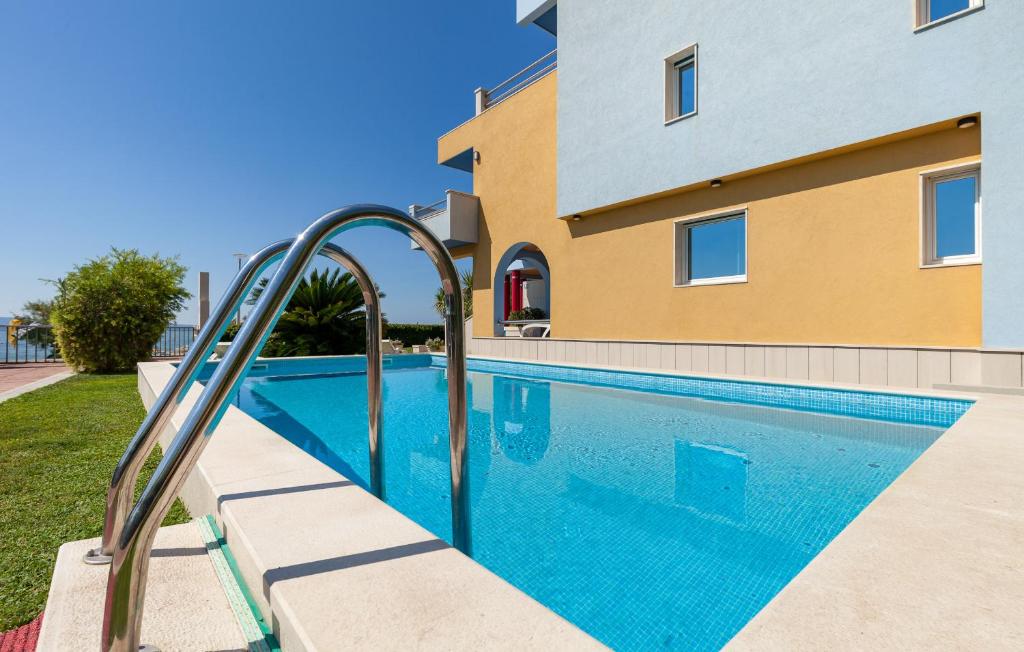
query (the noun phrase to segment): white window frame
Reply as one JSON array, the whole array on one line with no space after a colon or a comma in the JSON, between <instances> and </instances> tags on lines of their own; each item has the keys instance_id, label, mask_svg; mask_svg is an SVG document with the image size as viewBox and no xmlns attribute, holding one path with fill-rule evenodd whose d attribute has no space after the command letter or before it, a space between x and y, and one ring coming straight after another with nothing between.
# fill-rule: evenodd
<instances>
[{"instance_id":1,"label":"white window frame","mask_svg":"<svg viewBox=\"0 0 1024 652\"><path fill-rule=\"evenodd\" d=\"M968 163L925 171L920 174L921 238L921 268L929 268L980 264L982 260L982 192L981 161L976 161ZM937 256L935 188L938 183L968 177L976 177L975 188L976 192L974 225L975 231L975 252L971 254L941 257Z\"/></svg>"},{"instance_id":2,"label":"white window frame","mask_svg":"<svg viewBox=\"0 0 1024 652\"><path fill-rule=\"evenodd\" d=\"M965 9L953 13L944 17L929 21L930 5L932 0L912 0L914 7L914 31L920 31L925 30L959 18L984 8L985 0L970 0L969 6Z\"/></svg>"},{"instance_id":3,"label":"white window frame","mask_svg":"<svg viewBox=\"0 0 1024 652\"><path fill-rule=\"evenodd\" d=\"M673 222L674 234L674 287L687 287L729 284L746 283L749 272L748 219L748 211L746 206L742 206L707 214L702 214L679 219ZM693 279L688 278L688 235L691 228L721 221L743 218L744 230L744 274L709 278Z\"/></svg>"},{"instance_id":4,"label":"white window frame","mask_svg":"<svg viewBox=\"0 0 1024 652\"><path fill-rule=\"evenodd\" d=\"M699 68L697 44L693 43L664 59L665 87L665 124L669 125L696 115L699 108ZM682 114L679 100L680 92L679 74L676 66L683 61L692 58L694 73L694 111Z\"/></svg>"}]
</instances>

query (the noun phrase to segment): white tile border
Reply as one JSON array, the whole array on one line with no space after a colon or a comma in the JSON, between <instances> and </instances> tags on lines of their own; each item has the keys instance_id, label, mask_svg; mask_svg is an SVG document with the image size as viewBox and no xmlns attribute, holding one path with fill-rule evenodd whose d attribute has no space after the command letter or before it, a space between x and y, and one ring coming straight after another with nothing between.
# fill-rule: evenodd
<instances>
[{"instance_id":1,"label":"white tile border","mask_svg":"<svg viewBox=\"0 0 1024 652\"><path fill-rule=\"evenodd\" d=\"M642 341L573 339L549 339L538 345L556 353L552 355L535 355L528 340L517 338L472 338L468 349L470 354L496 358L537 362L555 361L577 364L618 366L646 370L669 369L700 374L726 374L738 377L763 377L827 382L832 381L878 387L926 389L944 385L971 386L999 388L1024 388L1024 351L959 348L806 344Z\"/></svg>"}]
</instances>

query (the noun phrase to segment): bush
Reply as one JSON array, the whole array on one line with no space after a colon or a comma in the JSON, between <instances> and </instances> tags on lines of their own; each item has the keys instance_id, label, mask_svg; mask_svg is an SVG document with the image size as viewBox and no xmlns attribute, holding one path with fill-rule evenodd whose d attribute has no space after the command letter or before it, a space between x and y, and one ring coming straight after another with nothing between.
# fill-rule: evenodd
<instances>
[{"instance_id":1,"label":"bush","mask_svg":"<svg viewBox=\"0 0 1024 652\"><path fill-rule=\"evenodd\" d=\"M444 346L444 342L442 338L429 338L425 343L429 350L433 352L441 351Z\"/></svg>"},{"instance_id":2,"label":"bush","mask_svg":"<svg viewBox=\"0 0 1024 652\"><path fill-rule=\"evenodd\" d=\"M508 317L508 321L519 321L539 319L543 319L547 317L546 313L543 309L532 307L528 307L520 310L511 312Z\"/></svg>"},{"instance_id":3,"label":"bush","mask_svg":"<svg viewBox=\"0 0 1024 652\"><path fill-rule=\"evenodd\" d=\"M148 257L140 255L137 250L121 250L114 248L110 254L76 267L66 276L54 282L58 291L51 318L58 343L64 360L73 367L88 372L108 372L133 369L138 361L149 359L154 345L190 295L182 285L186 269L173 258Z\"/></svg>"},{"instance_id":4,"label":"bush","mask_svg":"<svg viewBox=\"0 0 1024 652\"><path fill-rule=\"evenodd\" d=\"M230 342L234 340L241 326L238 322L232 320L228 325L220 338L220 342Z\"/></svg>"},{"instance_id":5,"label":"bush","mask_svg":"<svg viewBox=\"0 0 1024 652\"><path fill-rule=\"evenodd\" d=\"M397 324L389 323L384 325L384 337L388 339L393 339L402 341L404 345L409 346L426 344L428 339L437 338L443 340L444 336L444 325L422 324Z\"/></svg>"},{"instance_id":6,"label":"bush","mask_svg":"<svg viewBox=\"0 0 1024 652\"><path fill-rule=\"evenodd\" d=\"M260 355L267 357L317 356L364 354L366 350L365 304L361 289L353 274L339 270L313 269L308 276L303 277L280 316L274 330L266 341ZM246 301L251 305L257 304L269 283L269 279L262 278ZM237 337L238 327L228 328L221 341L231 341ZM379 299L386 296L377 288Z\"/></svg>"}]
</instances>

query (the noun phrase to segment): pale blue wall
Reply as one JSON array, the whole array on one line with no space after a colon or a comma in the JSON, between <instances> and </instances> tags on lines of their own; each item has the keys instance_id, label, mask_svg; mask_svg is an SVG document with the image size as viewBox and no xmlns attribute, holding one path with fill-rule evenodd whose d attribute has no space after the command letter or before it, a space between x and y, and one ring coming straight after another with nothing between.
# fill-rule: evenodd
<instances>
[{"instance_id":1,"label":"pale blue wall","mask_svg":"<svg viewBox=\"0 0 1024 652\"><path fill-rule=\"evenodd\" d=\"M516 0L516 22L521 24L531 22L547 11L556 4L556 0Z\"/></svg>"},{"instance_id":2,"label":"pale blue wall","mask_svg":"<svg viewBox=\"0 0 1024 652\"><path fill-rule=\"evenodd\" d=\"M914 33L911 0L869 0L798 3L787 0L647 0L638 3L615 0L563 0L559 2L558 213L563 216L972 113L982 113L983 191L983 334L987 347L1024 347L1024 180L1024 126L1024 1L989 0L983 10L919 33ZM699 115L664 126L664 58L692 43L699 43Z\"/></svg>"}]
</instances>

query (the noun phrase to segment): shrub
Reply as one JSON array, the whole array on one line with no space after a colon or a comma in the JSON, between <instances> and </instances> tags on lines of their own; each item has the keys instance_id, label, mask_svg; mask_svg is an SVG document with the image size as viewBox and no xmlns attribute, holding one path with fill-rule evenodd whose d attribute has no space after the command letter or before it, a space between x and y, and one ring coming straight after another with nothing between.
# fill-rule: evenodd
<instances>
[{"instance_id":1,"label":"shrub","mask_svg":"<svg viewBox=\"0 0 1024 652\"><path fill-rule=\"evenodd\" d=\"M543 319L547 317L546 313L543 309L532 307L528 307L517 311L509 312L508 321L519 321L539 319Z\"/></svg>"},{"instance_id":2,"label":"shrub","mask_svg":"<svg viewBox=\"0 0 1024 652\"><path fill-rule=\"evenodd\" d=\"M234 340L242 325L236 321L232 320L228 325L220 338L220 341L225 342L230 342Z\"/></svg>"},{"instance_id":3,"label":"shrub","mask_svg":"<svg viewBox=\"0 0 1024 652\"><path fill-rule=\"evenodd\" d=\"M444 342L442 338L429 338L425 343L430 351L441 351L444 345Z\"/></svg>"},{"instance_id":4,"label":"shrub","mask_svg":"<svg viewBox=\"0 0 1024 652\"><path fill-rule=\"evenodd\" d=\"M190 295L182 285L186 269L173 258L147 257L134 250L120 250L113 247L110 254L75 267L70 273L54 282L58 290L51 317L55 334L64 360L73 367L88 372L108 372L132 369L137 362L150 358L154 345Z\"/></svg>"},{"instance_id":5,"label":"shrub","mask_svg":"<svg viewBox=\"0 0 1024 652\"><path fill-rule=\"evenodd\" d=\"M399 324L389 323L384 325L384 337L390 339L400 340L407 346L427 344L427 340L433 338L444 339L444 325L422 324Z\"/></svg>"},{"instance_id":6,"label":"shrub","mask_svg":"<svg viewBox=\"0 0 1024 652\"><path fill-rule=\"evenodd\" d=\"M366 350L365 303L360 286L353 275L336 268L332 270L313 269L308 276L303 277L280 317L272 334L265 343L261 356L274 357L363 354ZM253 300L258 300L267 284L262 281L253 294Z\"/></svg>"}]
</instances>

